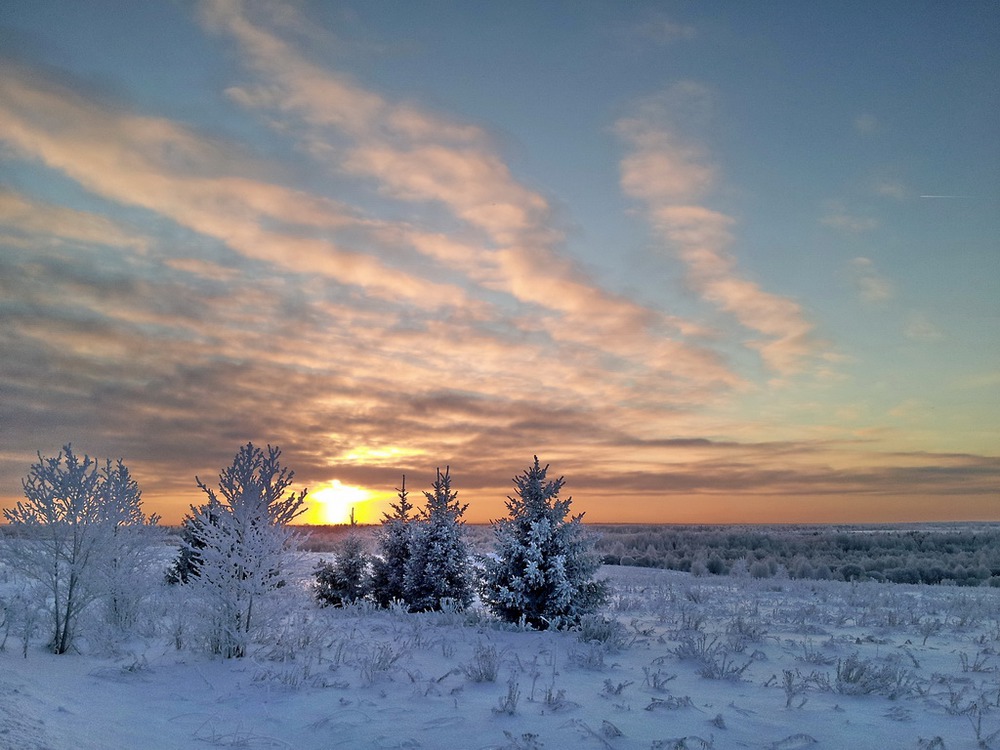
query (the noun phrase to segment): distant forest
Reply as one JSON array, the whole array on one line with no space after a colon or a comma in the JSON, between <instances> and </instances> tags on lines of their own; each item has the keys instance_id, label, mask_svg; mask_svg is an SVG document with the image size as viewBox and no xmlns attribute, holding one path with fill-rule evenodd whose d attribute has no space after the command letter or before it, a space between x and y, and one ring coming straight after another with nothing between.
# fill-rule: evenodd
<instances>
[{"instance_id":1,"label":"distant forest","mask_svg":"<svg viewBox=\"0 0 1000 750\"><path fill-rule=\"evenodd\" d=\"M833 579L851 581L869 580L901 583L946 584L965 586L1000 586L1000 524L939 524L890 527L844 526L691 526L601 525L589 526L601 535L597 548L605 564L651 567L685 571L698 575L741 575L759 578Z\"/></svg>"},{"instance_id":2,"label":"distant forest","mask_svg":"<svg viewBox=\"0 0 1000 750\"><path fill-rule=\"evenodd\" d=\"M880 526L690 525L686 526L638 524L632 525L590 524L586 527L598 535L596 549L605 564L671 569L702 575L730 575L766 578L822 579L969 586L1000 586L1000 524L979 523ZM337 542L351 529L347 526L306 527L310 536L303 547L316 552L334 551ZM466 525L470 549L475 553L488 555L492 542L492 530L486 525ZM377 526L360 527L363 537L372 533Z\"/></svg>"}]
</instances>

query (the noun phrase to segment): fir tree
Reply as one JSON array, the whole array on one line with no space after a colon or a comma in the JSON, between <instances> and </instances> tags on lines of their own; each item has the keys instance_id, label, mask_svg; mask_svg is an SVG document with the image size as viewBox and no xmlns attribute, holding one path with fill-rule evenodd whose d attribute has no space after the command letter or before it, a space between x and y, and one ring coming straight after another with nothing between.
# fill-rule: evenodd
<instances>
[{"instance_id":1,"label":"fir tree","mask_svg":"<svg viewBox=\"0 0 1000 750\"><path fill-rule=\"evenodd\" d=\"M405 598L412 611L441 610L447 600L460 609L468 606L472 599L471 579L467 547L461 518L467 507L457 502L457 492L452 492L449 468L442 474L438 468L432 492L424 492L427 503L416 522L411 522L410 553L405 572Z\"/></svg>"},{"instance_id":2,"label":"fir tree","mask_svg":"<svg viewBox=\"0 0 1000 750\"><path fill-rule=\"evenodd\" d=\"M352 604L365 598L371 590L370 564L360 537L352 531L339 547L335 561L331 563L323 561L317 567L314 573L316 581L314 590L317 600L324 606L341 606Z\"/></svg>"},{"instance_id":3,"label":"fir tree","mask_svg":"<svg viewBox=\"0 0 1000 750\"><path fill-rule=\"evenodd\" d=\"M387 607L394 601L406 602L405 574L410 555L411 513L413 506L408 499L404 474L401 488L396 488L398 502L391 505L392 513L383 514L382 524L377 534L378 549L380 554L373 559L372 595L379 606Z\"/></svg>"},{"instance_id":4,"label":"fir tree","mask_svg":"<svg viewBox=\"0 0 1000 750\"><path fill-rule=\"evenodd\" d=\"M601 606L606 598L606 585L592 578L601 564L594 548L594 539L581 524L583 514L569 517L571 498L563 500L558 497L565 479L546 480L548 466L541 467L536 455L533 465L514 480L516 496L506 498L509 517L493 522L496 558L486 559L480 594L484 602L496 615L509 622L524 620L536 628L571 625Z\"/></svg>"},{"instance_id":5,"label":"fir tree","mask_svg":"<svg viewBox=\"0 0 1000 750\"><path fill-rule=\"evenodd\" d=\"M213 525L218 521L218 508L207 503L199 507L191 506L191 512L183 519L180 533L181 541L177 556L166 572L165 579L168 584L187 584L198 572L201 561L200 550L204 548L203 532L205 520Z\"/></svg>"}]
</instances>

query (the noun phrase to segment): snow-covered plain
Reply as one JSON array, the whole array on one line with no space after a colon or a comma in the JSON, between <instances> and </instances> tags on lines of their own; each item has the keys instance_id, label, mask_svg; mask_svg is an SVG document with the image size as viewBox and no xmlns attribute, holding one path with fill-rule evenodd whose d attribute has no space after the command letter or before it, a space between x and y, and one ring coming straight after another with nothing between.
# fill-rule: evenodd
<instances>
[{"instance_id":1,"label":"snow-covered plain","mask_svg":"<svg viewBox=\"0 0 1000 750\"><path fill-rule=\"evenodd\" d=\"M504 627L480 612L411 614L360 607L323 610L312 605L305 584L284 592L285 625L244 659L215 659L189 647L182 587L165 588L151 602L139 633L124 643L84 634L78 652L58 657L46 652L40 635L28 644L26 658L15 631L0 654L0 748L15 750L106 750L110 748L457 748L647 750L654 748L948 748L1000 748L1000 589L711 577L645 568L604 567L614 596L606 613L621 629L590 627L587 643L575 632L526 632ZM0 579L0 596L10 595L18 582ZM302 565L304 579L317 557Z\"/></svg>"}]
</instances>

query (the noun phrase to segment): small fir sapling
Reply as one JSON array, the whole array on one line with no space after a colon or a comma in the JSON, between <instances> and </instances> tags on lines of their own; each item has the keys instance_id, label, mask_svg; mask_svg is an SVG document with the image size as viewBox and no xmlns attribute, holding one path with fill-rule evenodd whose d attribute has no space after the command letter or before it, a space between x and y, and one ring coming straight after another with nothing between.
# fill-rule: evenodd
<instances>
[{"instance_id":1,"label":"small fir sapling","mask_svg":"<svg viewBox=\"0 0 1000 750\"><path fill-rule=\"evenodd\" d=\"M401 487L396 489L398 502L391 505L392 512L383 514L382 524L376 535L379 554L372 561L372 595L378 605L384 608L389 607L395 600L408 604L406 597L405 575L410 555L412 510L413 506L408 499L404 474Z\"/></svg>"},{"instance_id":2,"label":"small fir sapling","mask_svg":"<svg viewBox=\"0 0 1000 750\"><path fill-rule=\"evenodd\" d=\"M516 495L507 499L508 517L494 522L495 556L486 560L481 586L481 598L495 614L509 622L525 621L537 628L576 625L583 616L599 609L607 598L606 583L592 579L600 565L600 559L595 550L595 540L582 526L582 514L570 517L571 498L558 498L565 479L546 480L548 466L542 467L536 455L533 465L514 480Z\"/></svg>"},{"instance_id":3,"label":"small fir sapling","mask_svg":"<svg viewBox=\"0 0 1000 750\"><path fill-rule=\"evenodd\" d=\"M432 492L424 492L427 504L416 520L411 523L410 549L405 571L405 599L412 611L441 610L446 603L459 609L467 607L472 601L472 584L468 546L464 536L464 525L461 519L467 507L457 502L457 492L452 491L450 472L448 466L443 474L438 468Z\"/></svg>"},{"instance_id":4,"label":"small fir sapling","mask_svg":"<svg viewBox=\"0 0 1000 750\"><path fill-rule=\"evenodd\" d=\"M322 606L342 606L355 603L367 597L371 590L370 562L361 539L353 531L340 545L333 563L322 561L315 570L315 583L314 590L316 598Z\"/></svg>"},{"instance_id":5,"label":"small fir sapling","mask_svg":"<svg viewBox=\"0 0 1000 750\"><path fill-rule=\"evenodd\" d=\"M217 504L207 503L196 508L192 507L191 512L183 519L180 533L181 541L177 556L166 572L165 579L168 584L187 584L198 572L201 561L200 550L204 548L203 529L206 522L212 525L218 522L219 512Z\"/></svg>"},{"instance_id":6,"label":"small fir sapling","mask_svg":"<svg viewBox=\"0 0 1000 750\"><path fill-rule=\"evenodd\" d=\"M203 604L208 649L227 658L243 657L259 624L262 599L284 585L284 571L287 554L297 543L297 533L288 526L304 509L305 490L282 497L293 481L294 473L280 464L280 449L268 445L266 452L248 443L239 450L232 464L219 474L219 495L196 477L196 481L209 500L204 512L193 509L201 524L201 538L205 545L196 551L202 560L191 581Z\"/></svg>"}]
</instances>

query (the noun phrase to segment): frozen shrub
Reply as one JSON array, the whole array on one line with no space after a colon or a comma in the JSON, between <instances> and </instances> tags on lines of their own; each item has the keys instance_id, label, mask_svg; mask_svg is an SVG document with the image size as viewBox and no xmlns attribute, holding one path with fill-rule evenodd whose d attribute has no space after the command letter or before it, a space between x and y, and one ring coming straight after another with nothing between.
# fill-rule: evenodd
<instances>
[{"instance_id":1,"label":"frozen shrub","mask_svg":"<svg viewBox=\"0 0 1000 750\"><path fill-rule=\"evenodd\" d=\"M584 643L599 643L608 651L619 651L629 646L631 641L628 633L624 626L616 619L603 617L595 614L588 614L581 617L577 628L579 640Z\"/></svg>"},{"instance_id":2,"label":"frozen shrub","mask_svg":"<svg viewBox=\"0 0 1000 750\"><path fill-rule=\"evenodd\" d=\"M899 665L893 664L878 665L869 659L863 659L855 652L843 660L838 662L834 687L837 693L852 695L879 694L893 699L913 692L913 676Z\"/></svg>"},{"instance_id":3,"label":"frozen shrub","mask_svg":"<svg viewBox=\"0 0 1000 750\"><path fill-rule=\"evenodd\" d=\"M708 572L713 575L721 575L726 573L726 567L721 558L716 555L712 555L708 560L706 567Z\"/></svg>"},{"instance_id":4,"label":"frozen shrub","mask_svg":"<svg viewBox=\"0 0 1000 750\"><path fill-rule=\"evenodd\" d=\"M486 682L495 682L498 674L500 663L500 656L495 646L481 643L476 646L472 661L461 666L462 671L470 681L479 683Z\"/></svg>"},{"instance_id":5,"label":"frozen shrub","mask_svg":"<svg viewBox=\"0 0 1000 750\"><path fill-rule=\"evenodd\" d=\"M565 479L546 480L547 467L541 467L536 455L533 465L515 479L516 495L507 499L508 517L494 523L495 557L486 560L481 587L481 598L496 615L508 622L524 621L536 628L577 624L584 615L596 611L607 599L606 584L592 579L601 562L594 550L594 540L582 526L582 514L569 518L571 498L563 500L558 497Z\"/></svg>"}]
</instances>

